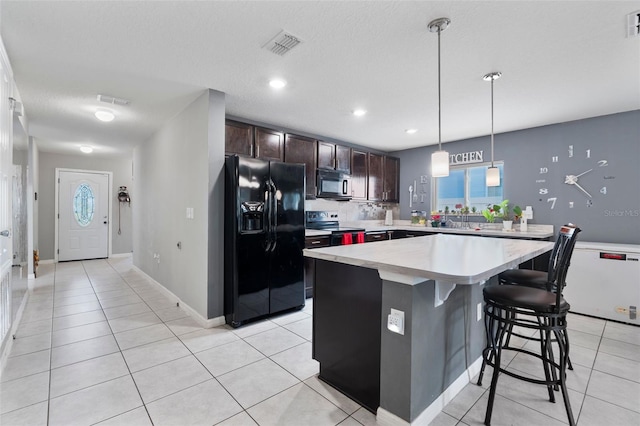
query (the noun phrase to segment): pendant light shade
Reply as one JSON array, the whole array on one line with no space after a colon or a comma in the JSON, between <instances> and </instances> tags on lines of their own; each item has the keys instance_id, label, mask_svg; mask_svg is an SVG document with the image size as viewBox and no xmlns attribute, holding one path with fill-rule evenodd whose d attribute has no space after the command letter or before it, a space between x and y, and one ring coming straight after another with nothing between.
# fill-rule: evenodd
<instances>
[{"instance_id":1,"label":"pendant light shade","mask_svg":"<svg viewBox=\"0 0 640 426\"><path fill-rule=\"evenodd\" d=\"M445 177L449 175L449 153L443 150L439 150L431 154L431 171L432 177Z\"/></svg>"},{"instance_id":2,"label":"pendant light shade","mask_svg":"<svg viewBox=\"0 0 640 426\"><path fill-rule=\"evenodd\" d=\"M494 81L501 77L502 74L499 72L493 72L487 74L483 76L483 80L491 82L491 166L487 169L486 174L486 186L491 187L500 186L500 175L499 170L494 164L494 112L493 91L493 87Z\"/></svg>"},{"instance_id":3,"label":"pendant light shade","mask_svg":"<svg viewBox=\"0 0 640 426\"><path fill-rule=\"evenodd\" d=\"M492 166L487 169L486 174L486 186L491 187L496 186L500 186L500 173L498 167Z\"/></svg>"},{"instance_id":4,"label":"pendant light shade","mask_svg":"<svg viewBox=\"0 0 640 426\"><path fill-rule=\"evenodd\" d=\"M441 133L441 71L440 48L440 34L448 27L451 22L449 18L439 18L430 22L428 26L430 32L437 32L438 38L438 143L439 147L438 151L434 152L431 157L431 171L432 177L444 177L449 176L449 155L447 151L442 150Z\"/></svg>"}]
</instances>

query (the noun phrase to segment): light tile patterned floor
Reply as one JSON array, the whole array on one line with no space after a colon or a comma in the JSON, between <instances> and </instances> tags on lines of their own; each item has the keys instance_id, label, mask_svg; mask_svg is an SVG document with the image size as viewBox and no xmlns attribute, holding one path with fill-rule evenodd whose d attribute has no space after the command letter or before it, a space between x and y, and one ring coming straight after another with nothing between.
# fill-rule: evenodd
<instances>
[{"instance_id":1,"label":"light tile patterned floor","mask_svg":"<svg viewBox=\"0 0 640 426\"><path fill-rule=\"evenodd\" d=\"M225 326L205 330L131 267L131 258L110 259L42 265L19 328L5 370L0 377L0 424L4 426L23 425L258 425L376 425L376 417L317 378L318 364L311 357L312 301L303 310L233 330ZM571 402L578 425L640 425L640 328L571 314L569 324L574 370L567 375ZM493 416L493 425L558 425L567 423L563 403L548 403L545 389L501 375ZM478 425L484 420L488 379L482 387L469 383L434 421L433 425ZM538 374L539 365L519 355L507 359L512 369Z\"/></svg>"}]
</instances>

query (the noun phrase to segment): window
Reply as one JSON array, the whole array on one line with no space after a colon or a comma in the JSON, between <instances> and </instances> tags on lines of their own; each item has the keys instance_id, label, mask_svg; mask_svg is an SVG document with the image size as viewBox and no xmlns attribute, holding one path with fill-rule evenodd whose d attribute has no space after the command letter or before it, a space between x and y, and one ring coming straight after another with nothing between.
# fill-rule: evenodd
<instances>
[{"instance_id":1,"label":"window","mask_svg":"<svg viewBox=\"0 0 640 426\"><path fill-rule=\"evenodd\" d=\"M73 200L73 208L76 221L80 226L85 227L90 224L94 216L95 198L92 190L90 186L83 183L77 187Z\"/></svg>"},{"instance_id":2,"label":"window","mask_svg":"<svg viewBox=\"0 0 640 426\"><path fill-rule=\"evenodd\" d=\"M486 172L488 165L480 165L451 167L449 176L434 179L435 185L433 192L432 206L432 210L440 211L444 211L446 206L453 211L458 203L471 209L475 207L478 213L489 205L497 204L503 200L503 163L493 162L500 172L500 179L501 185L496 187L487 187L485 181Z\"/></svg>"}]
</instances>

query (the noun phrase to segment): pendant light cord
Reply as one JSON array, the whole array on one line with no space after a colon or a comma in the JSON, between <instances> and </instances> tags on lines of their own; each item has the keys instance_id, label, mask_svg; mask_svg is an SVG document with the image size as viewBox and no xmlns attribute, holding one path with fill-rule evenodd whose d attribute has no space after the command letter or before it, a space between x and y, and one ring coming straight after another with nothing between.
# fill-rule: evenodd
<instances>
[{"instance_id":1,"label":"pendant light cord","mask_svg":"<svg viewBox=\"0 0 640 426\"><path fill-rule=\"evenodd\" d=\"M494 167L494 91L493 87L495 78L491 78L491 167Z\"/></svg>"},{"instance_id":2,"label":"pendant light cord","mask_svg":"<svg viewBox=\"0 0 640 426\"><path fill-rule=\"evenodd\" d=\"M438 26L438 119L439 141L439 150L442 150L441 143L441 67L440 44L441 26Z\"/></svg>"}]
</instances>

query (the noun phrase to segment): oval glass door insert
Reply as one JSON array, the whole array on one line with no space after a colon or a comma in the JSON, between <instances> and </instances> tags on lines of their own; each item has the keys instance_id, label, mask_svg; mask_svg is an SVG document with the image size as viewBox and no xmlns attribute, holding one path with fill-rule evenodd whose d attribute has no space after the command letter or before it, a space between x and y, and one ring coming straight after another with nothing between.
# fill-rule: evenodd
<instances>
[{"instance_id":1,"label":"oval glass door insert","mask_svg":"<svg viewBox=\"0 0 640 426\"><path fill-rule=\"evenodd\" d=\"M89 225L93 219L95 208L95 197L91 187L87 184L84 183L79 185L73 198L73 206L75 219L80 226L85 227Z\"/></svg>"}]
</instances>

